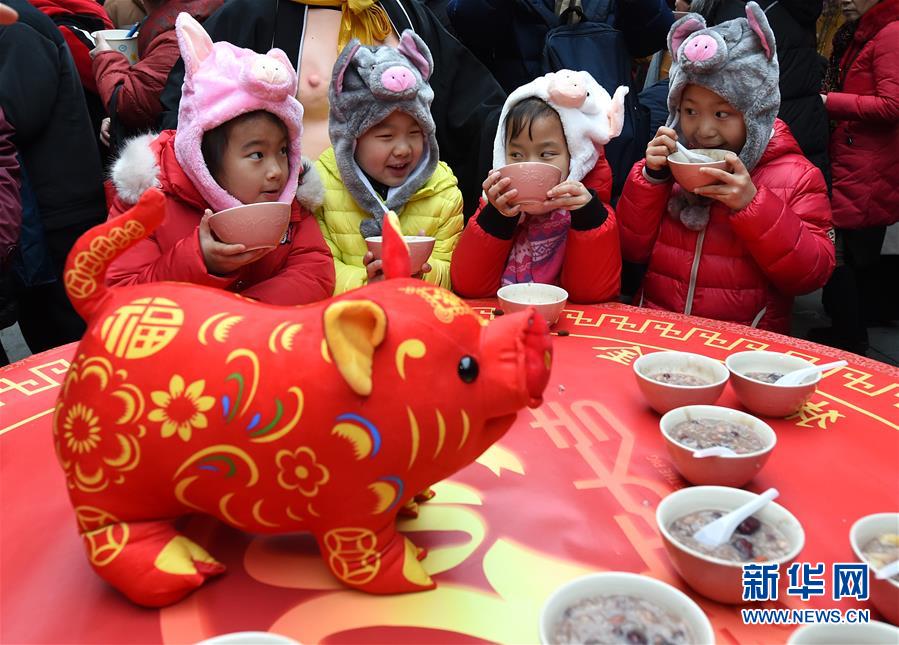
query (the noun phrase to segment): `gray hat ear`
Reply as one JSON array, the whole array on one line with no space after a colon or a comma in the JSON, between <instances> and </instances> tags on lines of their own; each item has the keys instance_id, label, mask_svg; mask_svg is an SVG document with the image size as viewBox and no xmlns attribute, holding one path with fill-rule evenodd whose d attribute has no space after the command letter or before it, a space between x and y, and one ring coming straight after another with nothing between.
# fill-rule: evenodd
<instances>
[{"instance_id":1,"label":"gray hat ear","mask_svg":"<svg viewBox=\"0 0 899 645\"><path fill-rule=\"evenodd\" d=\"M343 86L344 76L349 65L361 45L360 40L353 38L343 49L335 62L332 73L332 79L331 90L335 97L339 97L343 90Z\"/></svg>"},{"instance_id":2,"label":"gray hat ear","mask_svg":"<svg viewBox=\"0 0 899 645\"><path fill-rule=\"evenodd\" d=\"M419 71L424 81L428 80L433 71L433 60L430 52L427 46L421 38L410 29L405 29L402 34L397 48L398 52L405 56Z\"/></svg>"},{"instance_id":3,"label":"gray hat ear","mask_svg":"<svg viewBox=\"0 0 899 645\"><path fill-rule=\"evenodd\" d=\"M767 58L769 61L774 56L776 49L776 42L765 13L756 2L748 2L745 6L746 15L748 23L752 31L758 35Z\"/></svg>"},{"instance_id":4,"label":"gray hat ear","mask_svg":"<svg viewBox=\"0 0 899 645\"><path fill-rule=\"evenodd\" d=\"M672 57L675 62L679 62L678 53L684 41L692 34L706 28L706 22L701 14L691 13L684 16L674 23L671 28L668 35L668 47Z\"/></svg>"}]
</instances>

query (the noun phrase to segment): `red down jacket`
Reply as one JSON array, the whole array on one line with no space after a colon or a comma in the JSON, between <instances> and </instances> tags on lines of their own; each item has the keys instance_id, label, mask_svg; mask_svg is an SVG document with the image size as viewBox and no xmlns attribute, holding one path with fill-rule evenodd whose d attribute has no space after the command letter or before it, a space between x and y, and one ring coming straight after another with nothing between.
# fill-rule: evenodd
<instances>
[{"instance_id":1,"label":"red down jacket","mask_svg":"<svg viewBox=\"0 0 899 645\"><path fill-rule=\"evenodd\" d=\"M745 209L735 212L714 201L708 225L703 231L692 231L666 213L671 194L681 189L671 181L654 184L643 175L644 161L638 162L631 171L617 207L623 256L626 260L649 264L638 298L643 306L745 324L784 333L789 332L792 296L813 291L825 284L834 267L831 214L823 175L803 155L785 123L778 119L775 123L774 134L751 176L758 193Z\"/></svg>"},{"instance_id":2,"label":"red down jacket","mask_svg":"<svg viewBox=\"0 0 899 645\"><path fill-rule=\"evenodd\" d=\"M289 240L259 259L226 276L211 275L207 271L199 244L198 225L205 209L209 207L180 167L174 153L174 130L163 131L154 141L151 135L130 140L122 156L129 154L131 147L148 146L156 158L156 179L166 198L166 219L150 236L140 241L111 264L106 274L108 286L120 286L163 281L187 282L224 289L270 304L283 305L309 304L331 296L335 284L334 263L314 216L294 199L288 235ZM131 207L137 196L126 201L119 192L111 204L110 219L119 216ZM136 184L151 186L153 182L144 178ZM134 162L128 172L144 165Z\"/></svg>"},{"instance_id":3,"label":"red down jacket","mask_svg":"<svg viewBox=\"0 0 899 645\"><path fill-rule=\"evenodd\" d=\"M581 303L593 303L616 299L620 290L621 255L614 212L608 204L612 183L611 168L602 156L594 169L583 179L583 184L594 191L607 210L608 216L601 226L586 230L569 229L559 284L568 292L570 301ZM514 239L503 239L490 234L479 225L478 219L486 203L483 198L478 210L466 226L454 251L451 266L452 289L462 297L473 298L493 297L499 288Z\"/></svg>"},{"instance_id":4,"label":"red down jacket","mask_svg":"<svg viewBox=\"0 0 899 645\"><path fill-rule=\"evenodd\" d=\"M899 192L896 188L896 163L899 158L899 43L899 0L882 0L863 15L852 41L841 61L843 92L832 92L827 95L826 108L830 117L838 123L830 138L833 179L833 219L836 227L849 229L887 225L899 221Z\"/></svg>"},{"instance_id":5,"label":"red down jacket","mask_svg":"<svg viewBox=\"0 0 899 645\"><path fill-rule=\"evenodd\" d=\"M139 61L132 66L123 55L116 51L101 52L93 59L93 72L103 104L108 109L113 91L119 83L124 84L117 100L117 114L122 123L129 128L148 130L155 128L162 109L159 98L173 66L181 58L174 25L179 12L188 12L201 23L223 4L223 0L170 0L152 12L141 26L138 36L138 49Z\"/></svg>"}]
</instances>

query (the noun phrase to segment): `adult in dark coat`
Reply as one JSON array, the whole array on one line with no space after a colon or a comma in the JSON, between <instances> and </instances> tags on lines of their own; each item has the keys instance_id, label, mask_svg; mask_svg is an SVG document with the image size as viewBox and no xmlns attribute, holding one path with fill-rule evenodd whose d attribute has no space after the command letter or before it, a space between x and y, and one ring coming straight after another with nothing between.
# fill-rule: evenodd
<instances>
[{"instance_id":1,"label":"adult in dark coat","mask_svg":"<svg viewBox=\"0 0 899 645\"><path fill-rule=\"evenodd\" d=\"M820 94L826 68L826 61L816 50L816 26L823 4L821 0L756 0L765 12L776 39L780 76L781 107L778 115L789 127L805 156L821 170L829 187L831 183L831 173L828 153L829 121ZM745 0L693 0L690 10L702 14L710 25L745 16Z\"/></svg>"},{"instance_id":2,"label":"adult in dark coat","mask_svg":"<svg viewBox=\"0 0 899 645\"><path fill-rule=\"evenodd\" d=\"M71 307L62 285L62 273L67 254L80 233L105 220L105 203L99 154L90 122L81 83L65 41L54 23L24 0L6 0L19 13L18 23L0 27L0 107L14 133L13 139L23 170L23 231L19 247L25 247L25 229L36 231L21 270L16 272L16 296L19 307L19 324L30 351L37 352L80 338L85 324ZM48 276L39 280L27 279L40 253L48 266Z\"/></svg>"},{"instance_id":3,"label":"adult in dark coat","mask_svg":"<svg viewBox=\"0 0 899 645\"><path fill-rule=\"evenodd\" d=\"M441 158L452 168L463 194L466 216L471 215L477 206L483 180L491 166L493 139L505 94L486 68L445 29L425 5L414 0L380 0L374 7L382 7L389 19L389 38L394 38L406 28L413 29L427 44L434 59L434 74L429 80L435 96L432 106ZM304 40L304 29L313 30L313 22L331 7L318 5L340 5L339 0L317 0L308 6L299 2L271 0L230 0L203 24L214 41L225 40L237 46L265 53L273 46L282 48L294 64L301 53L299 97L305 107L303 148L305 154L316 158L327 146L327 84L338 50L331 46L326 52L312 39ZM179 62L172 71L162 97L164 111L162 123L163 128L175 128L177 123L177 108L183 80L183 63ZM306 57L315 55L322 58L313 73ZM321 31L316 31L316 41L326 40Z\"/></svg>"}]
</instances>

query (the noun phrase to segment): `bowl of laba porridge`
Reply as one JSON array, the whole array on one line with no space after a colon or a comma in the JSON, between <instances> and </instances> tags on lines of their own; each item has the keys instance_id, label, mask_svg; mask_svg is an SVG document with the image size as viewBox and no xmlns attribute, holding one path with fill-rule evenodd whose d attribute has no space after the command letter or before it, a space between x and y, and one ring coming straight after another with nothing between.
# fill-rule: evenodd
<instances>
[{"instance_id":1,"label":"bowl of laba porridge","mask_svg":"<svg viewBox=\"0 0 899 645\"><path fill-rule=\"evenodd\" d=\"M805 536L801 524L791 513L777 503L771 502L744 521L725 544L711 548L696 541L693 536L700 528L756 497L754 493L736 488L716 486L697 486L678 490L665 497L657 507L656 520L667 553L674 567L681 576L696 592L718 602L733 604L745 603L742 579L743 564L776 564L781 584L787 584L787 567L799 554L804 546Z\"/></svg>"},{"instance_id":2,"label":"bowl of laba porridge","mask_svg":"<svg viewBox=\"0 0 899 645\"><path fill-rule=\"evenodd\" d=\"M719 398L727 382L729 374L725 366L713 359L694 353L671 351L660 351L641 356L632 365L639 389L651 407L661 415L670 410L687 405L712 404Z\"/></svg>"},{"instance_id":3,"label":"bowl of laba porridge","mask_svg":"<svg viewBox=\"0 0 899 645\"><path fill-rule=\"evenodd\" d=\"M731 385L740 403L753 413L768 417L781 418L789 416L797 412L815 391L821 377L820 373L807 377L805 381L798 385L778 385L773 382L790 371L814 366L811 362L799 357L777 352L763 351L745 351L732 354L726 359L725 364L731 375Z\"/></svg>"},{"instance_id":4,"label":"bowl of laba porridge","mask_svg":"<svg viewBox=\"0 0 899 645\"><path fill-rule=\"evenodd\" d=\"M543 645L555 645L597 643L667 643L671 645L705 644L714 642L714 634L710 622L700 607L684 593L670 585L650 577L626 572L607 572L586 575L570 581L554 591L543 605L539 621L540 641Z\"/></svg>"},{"instance_id":5,"label":"bowl of laba porridge","mask_svg":"<svg viewBox=\"0 0 899 645\"><path fill-rule=\"evenodd\" d=\"M675 467L686 480L694 484L741 487L749 481L763 468L776 444L776 434L768 424L746 413L725 407L700 405L677 408L663 415L660 421L660 428ZM716 446L728 448L737 454L731 456L694 457L695 451Z\"/></svg>"},{"instance_id":6,"label":"bowl of laba porridge","mask_svg":"<svg viewBox=\"0 0 899 645\"><path fill-rule=\"evenodd\" d=\"M858 561L869 563L869 579L870 601L886 620L899 626L899 575L878 581L873 572L899 558L899 513L891 512L873 514L858 519L850 529L850 543Z\"/></svg>"}]
</instances>

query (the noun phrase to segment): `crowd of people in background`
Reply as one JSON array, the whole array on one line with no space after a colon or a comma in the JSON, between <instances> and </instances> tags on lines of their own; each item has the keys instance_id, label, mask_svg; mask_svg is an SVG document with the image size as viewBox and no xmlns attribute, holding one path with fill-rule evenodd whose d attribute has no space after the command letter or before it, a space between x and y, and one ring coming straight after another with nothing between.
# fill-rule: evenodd
<instances>
[{"instance_id":1,"label":"crowd of people in background","mask_svg":"<svg viewBox=\"0 0 899 645\"><path fill-rule=\"evenodd\" d=\"M868 350L867 327L897 317L899 191L893 179L899 144L899 0L758 0L613 0L5 0L18 19L0 26L0 329L17 323L32 353L79 339L85 327L67 300L61 276L68 251L82 232L129 209L151 187L166 195L166 219L160 228L116 261L108 278L113 285L170 280L196 282L278 305L310 303L381 278L380 264L366 248L365 237L379 234L384 211L397 211L405 235L431 235L437 242L428 264L413 268L413 275L468 297L490 297L503 284L533 281L562 285L575 302L621 301L789 333L793 297L823 288L823 304L833 326L811 330L809 339L862 354ZM613 87L590 87L620 136L605 149L591 138L588 109L542 90L554 60L546 54L553 31L596 18L603 17L595 42L608 49L608 61L626 60L627 99ZM291 202L291 227L275 250L251 250L216 239L208 218L220 209L264 201ZM558 167L562 178L536 213L524 214L499 166L537 160ZM673 181L667 158L677 145L727 150L727 170L709 170L718 183L688 192ZM129 61L101 32L115 27L136 35L138 61ZM601 65L583 84L603 81Z\"/></svg>"}]
</instances>

